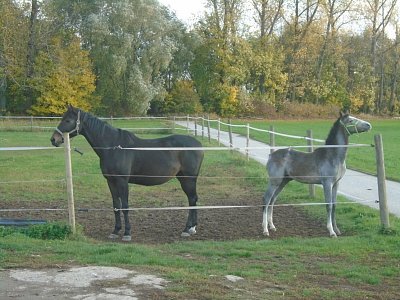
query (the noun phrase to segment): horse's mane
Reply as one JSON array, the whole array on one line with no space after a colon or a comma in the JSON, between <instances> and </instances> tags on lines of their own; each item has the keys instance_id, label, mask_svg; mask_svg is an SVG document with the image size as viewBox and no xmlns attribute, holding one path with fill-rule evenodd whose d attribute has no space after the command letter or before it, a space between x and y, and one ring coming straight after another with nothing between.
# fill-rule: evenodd
<instances>
[{"instance_id":1,"label":"horse's mane","mask_svg":"<svg viewBox=\"0 0 400 300\"><path fill-rule=\"evenodd\" d=\"M93 133L97 138L102 140L102 143L109 144L109 143L123 146L130 145L137 139L136 135L132 132L118 128L114 127L106 122L107 121L102 120L95 116L87 112L81 111L82 115L82 120L89 131Z\"/></svg>"},{"instance_id":2,"label":"horse's mane","mask_svg":"<svg viewBox=\"0 0 400 300\"><path fill-rule=\"evenodd\" d=\"M90 129L103 133L106 128L108 129L112 129L117 130L109 124L102 120L87 112L85 112L83 118L87 125Z\"/></svg>"},{"instance_id":3,"label":"horse's mane","mask_svg":"<svg viewBox=\"0 0 400 300\"><path fill-rule=\"evenodd\" d=\"M338 130L340 130L341 126L340 120L341 122L341 117L339 117L335 122L332 127L325 142L325 145L333 145L337 144L337 142L336 138ZM346 137L347 139L347 136Z\"/></svg>"}]
</instances>

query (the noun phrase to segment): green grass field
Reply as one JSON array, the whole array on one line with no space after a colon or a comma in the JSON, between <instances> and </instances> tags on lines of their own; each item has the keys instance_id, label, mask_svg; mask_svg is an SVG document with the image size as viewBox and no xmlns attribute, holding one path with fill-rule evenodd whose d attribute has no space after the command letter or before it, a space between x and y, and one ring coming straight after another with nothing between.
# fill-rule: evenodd
<instances>
[{"instance_id":1,"label":"green grass field","mask_svg":"<svg viewBox=\"0 0 400 300\"><path fill-rule=\"evenodd\" d=\"M158 245L108 243L89 239L80 234L60 240L47 240L31 238L19 233L0 228L0 268L38 268L75 265L94 265L117 266L159 274L171 282L168 286L166 294L169 299L186 299L195 297L199 299L280 299L284 297L294 299L399 299L398 285L400 274L399 262L400 256L399 222L397 218L391 217L392 231L382 232L377 211L360 205L339 205L337 209L338 223L345 236L334 239L324 236L313 238L299 237L257 240L247 239L226 242L178 240L173 243ZM9 202L19 198L40 201L44 204L50 204L55 199L66 198L63 185L64 171L63 148L47 150L8 152L0 151L0 201ZM234 189L231 182L212 183L212 189L202 186L203 190L222 197L240 190L251 189L261 194L265 188L265 167L253 161L247 162L242 156L223 151L207 151L201 175L225 176L230 174L247 179L234 181ZM84 151L84 155L73 154L73 169L78 178L74 181L77 197L83 201L100 201L110 197L104 179L99 174L98 160L83 137L76 137L71 145ZM21 132L1 131L0 136L0 147L23 146L49 146L50 132ZM373 134L381 130L384 138L387 167L398 162L392 160L389 149L395 148L397 122L372 121L374 132L358 136L352 142L371 143ZM286 122L274 122L277 131L282 132L292 128L291 134L301 134L313 124L315 138L324 138L333 121L322 121L317 127L315 121L299 122ZM281 196L284 203L309 202L307 186L294 183L287 186ZM307 214L318 219L325 219L325 208L320 206L303 208ZM223 276L227 274L241 276L245 279L237 286L227 286ZM369 158L375 155L373 149L367 148L362 166L373 170ZM267 122L255 122L252 126L268 128ZM319 202L324 198L319 190L314 201ZM136 192L145 197L146 191L135 188ZM353 153L349 153L349 159L357 163ZM166 125L153 121L154 127ZM93 191L105 196L93 197ZM38 185L37 180L47 180ZM176 182L171 182L171 186L178 186ZM204 146L209 146L208 142L203 141ZM261 213L253 217L261 218Z\"/></svg>"}]
</instances>

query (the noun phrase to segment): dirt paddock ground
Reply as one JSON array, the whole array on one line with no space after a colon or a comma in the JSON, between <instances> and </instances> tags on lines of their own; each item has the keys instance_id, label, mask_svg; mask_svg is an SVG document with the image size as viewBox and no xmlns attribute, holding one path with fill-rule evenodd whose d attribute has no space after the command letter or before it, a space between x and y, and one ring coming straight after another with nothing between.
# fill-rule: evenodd
<instances>
[{"instance_id":1,"label":"dirt paddock ground","mask_svg":"<svg viewBox=\"0 0 400 300\"><path fill-rule=\"evenodd\" d=\"M198 219L197 234L190 237L190 240L202 240L223 241L243 239L265 239L262 233L262 207L252 207L250 208L206 209L198 210ZM130 218L132 229L132 242L146 244L161 244L175 242L182 239L181 233L185 226L188 211L171 211L130 211ZM271 232L271 239L295 236L306 237L314 237L327 236L327 231L325 227L325 221L313 219L306 215L302 209L297 207L275 207L274 212L274 222L277 228L277 232ZM114 214L111 208L109 211L76 211L76 222L82 226L85 235L96 240L109 241L107 237L114 228ZM68 215L66 211L23 211L2 213L1 217L5 218L28 219L43 219L49 221L59 221L68 220ZM0 203L0 209L21 208L42 208L44 204L33 201L15 201L6 203ZM51 208L65 207L65 202L52 203ZM104 208L101 203L91 208Z\"/></svg>"}]
</instances>

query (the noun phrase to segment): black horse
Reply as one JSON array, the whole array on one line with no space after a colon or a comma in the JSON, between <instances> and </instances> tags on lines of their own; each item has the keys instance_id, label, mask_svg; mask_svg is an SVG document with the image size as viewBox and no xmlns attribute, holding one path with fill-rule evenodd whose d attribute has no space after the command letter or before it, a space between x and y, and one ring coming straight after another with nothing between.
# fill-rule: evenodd
<instances>
[{"instance_id":1,"label":"black horse","mask_svg":"<svg viewBox=\"0 0 400 300\"><path fill-rule=\"evenodd\" d=\"M142 139L127 131L115 128L92 115L79 109L69 106L62 119L51 138L51 143L58 148L63 142L63 133L68 132L71 138L79 134L83 135L100 158L100 165L103 175L106 179L112 196L115 216L115 227L109 238L117 238L119 232L122 227L121 222L120 210L122 209L124 217L125 229L122 240L131 241L131 227L128 215L128 183L149 186L162 184L175 177L179 180L182 188L189 200L189 206L195 206L198 199L196 188L197 179L204 155L203 150L130 150L122 148L156 148L181 147L188 148L193 147L197 148L202 147L201 143L192 137L183 135L173 135L166 137L154 139ZM190 209L185 229L181 236L189 236L196 233L197 217L197 209Z\"/></svg>"},{"instance_id":2,"label":"black horse","mask_svg":"<svg viewBox=\"0 0 400 300\"><path fill-rule=\"evenodd\" d=\"M306 153L290 149L281 149L276 151L271 154L267 163L267 169L269 176L269 184L264 196L263 225L263 231L265 235L269 235L268 227L275 232L276 229L273 223L273 207L278 195L289 181L295 180L302 183L311 184L322 184L324 191L325 200L327 205L327 228L331 237L335 237L341 233L337 226L335 214L336 199L339 180L344 176L346 169L345 159L347 151L347 147L340 147L348 144L348 139L351 134L369 131L372 127L370 123L356 118L346 114L341 113L340 116L333 125L326 140L326 145L330 145L334 147L319 148L311 153Z\"/></svg>"}]
</instances>

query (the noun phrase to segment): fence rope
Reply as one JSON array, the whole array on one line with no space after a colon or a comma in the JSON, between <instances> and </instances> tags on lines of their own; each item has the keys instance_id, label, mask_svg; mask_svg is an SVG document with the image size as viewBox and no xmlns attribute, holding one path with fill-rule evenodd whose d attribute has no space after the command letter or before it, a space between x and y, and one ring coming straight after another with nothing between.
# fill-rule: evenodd
<instances>
[{"instance_id":1,"label":"fence rope","mask_svg":"<svg viewBox=\"0 0 400 300\"><path fill-rule=\"evenodd\" d=\"M0 147L0 151L21 151L38 150L48 150L63 149L60 147L51 147L33 146L25 146L21 147L17 146L19 147Z\"/></svg>"},{"instance_id":2,"label":"fence rope","mask_svg":"<svg viewBox=\"0 0 400 300\"><path fill-rule=\"evenodd\" d=\"M300 136L285 134L270 130L257 128L248 125L249 129L250 129L261 132L270 133L279 136L296 139L300 139L318 142L320 143L324 143L326 141L321 139L310 138L306 136ZM200 119L206 121L214 122L218 122L222 125L224 125L228 127L247 128L247 125L239 124L231 124L223 122L219 120L209 120L202 117L188 117L195 120Z\"/></svg>"},{"instance_id":3,"label":"fence rope","mask_svg":"<svg viewBox=\"0 0 400 300\"><path fill-rule=\"evenodd\" d=\"M230 147L122 147L119 145L116 146L108 147L93 147L93 149L106 150L123 150L146 151L227 151L234 150L238 151L259 150L268 150L291 149L310 148L306 145L290 146L273 146L251 147L238 147L234 146L229 148ZM18 151L41 150L49 150L62 149L62 147L52 147L26 146L21 147L0 147L0 151ZM315 148L342 148L365 147L374 147L374 145L362 144L351 144L347 145L321 145Z\"/></svg>"},{"instance_id":4,"label":"fence rope","mask_svg":"<svg viewBox=\"0 0 400 300\"><path fill-rule=\"evenodd\" d=\"M215 180L224 179L235 179L239 180L252 179L268 180L269 179L275 179L294 178L290 176L277 177L263 176L214 176L200 175L196 176L182 175L175 176L167 175L152 175L136 174L132 175L120 174L114 174L92 173L75 173L74 178L81 178L89 176L95 176L120 177L143 178L178 178L191 178L206 179L210 180L215 179ZM65 178L60 179L49 179L27 180L20 180L0 181L0 184L8 184L41 183L47 183L51 182L60 183L65 183ZM346 177L356 177L371 176L371 174L358 174L346 175ZM316 176L296 176L303 178L313 178ZM328 178L332 176L317 176L323 178Z\"/></svg>"},{"instance_id":5,"label":"fence rope","mask_svg":"<svg viewBox=\"0 0 400 300\"><path fill-rule=\"evenodd\" d=\"M147 207L117 208L76 208L75 211L79 212L102 211L170 211L193 210L222 209L252 208L262 208L267 205L259 204L261 205L226 205L204 206L182 206L160 207ZM31 211L35 212L40 211L45 211L49 212L56 211L67 211L69 208L24 208L20 209L0 209L0 212L24 212ZM328 204L324 202L307 202L305 203L292 203L274 204L273 207L287 207L310 206L324 206ZM364 200L361 202L350 201L336 202L336 205L353 205L363 203L378 203L378 200Z\"/></svg>"},{"instance_id":6,"label":"fence rope","mask_svg":"<svg viewBox=\"0 0 400 300\"><path fill-rule=\"evenodd\" d=\"M316 178L314 177L323 178L330 178L336 176L311 176L313 175L307 176L308 175L302 176L285 176L281 177L259 176L212 176L200 175L196 176L184 175L155 175L133 174L128 175L124 174L114 174L92 173L78 173L74 177L96 176L119 177L128 177L151 178L194 178L217 179L274 179L295 178L299 177L304 178ZM351 175L347 175L345 176L355 177L372 176L368 174L353 174Z\"/></svg>"},{"instance_id":7,"label":"fence rope","mask_svg":"<svg viewBox=\"0 0 400 300\"><path fill-rule=\"evenodd\" d=\"M148 117L99 117L99 119L104 120L111 120L109 121L118 120L126 120L161 119L173 121L177 119L190 120L195 120L193 121L202 120L208 122L216 122L222 125L234 127L239 128L247 128L247 125L237 124L231 124L223 122L219 120L211 119L207 119L203 117L180 116L170 117L153 117ZM296 139L308 140L323 143L325 142L325 140L310 138L305 136L301 136L291 135L254 127L250 126L249 125L249 129L261 132L270 133L279 136ZM53 120L61 119L61 117L41 117L19 116L14 117L10 116L0 116L0 119L24 119L28 120L45 119L55 119ZM127 130L169 130L173 129L178 130L188 130L184 128L171 128L167 127L165 128L121 128ZM53 127L43 126L18 126L17 127L41 129L53 129ZM290 146L286 146L287 149Z\"/></svg>"},{"instance_id":8,"label":"fence rope","mask_svg":"<svg viewBox=\"0 0 400 300\"><path fill-rule=\"evenodd\" d=\"M123 147L119 145L118 146L108 147L93 147L93 149L106 150L124 150L147 151L166 151L164 150L173 151L223 151L238 150L236 151L243 150L269 150L273 149L274 150L284 149L307 148L311 147L307 145L291 146L272 146L242 147L238 147L234 146L229 148L227 147ZM365 147L374 147L374 145L368 144L351 144L347 145L322 145L315 148L342 148Z\"/></svg>"},{"instance_id":9,"label":"fence rope","mask_svg":"<svg viewBox=\"0 0 400 300\"><path fill-rule=\"evenodd\" d=\"M11 181L0 181L0 184L12 184L29 183L39 183L56 182L65 183L65 179L55 179L53 180L29 180Z\"/></svg>"}]
</instances>

